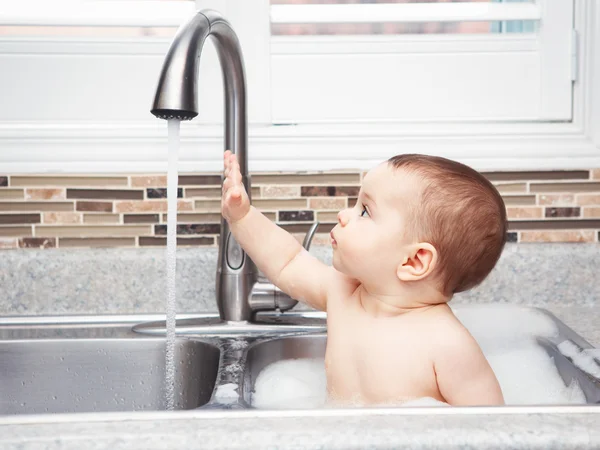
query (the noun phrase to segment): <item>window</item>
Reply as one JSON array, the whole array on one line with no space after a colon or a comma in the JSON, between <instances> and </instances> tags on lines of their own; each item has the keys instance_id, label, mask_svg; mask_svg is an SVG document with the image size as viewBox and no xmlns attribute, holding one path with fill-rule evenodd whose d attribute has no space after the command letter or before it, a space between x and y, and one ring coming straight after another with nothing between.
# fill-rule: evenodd
<instances>
[{"instance_id":1,"label":"window","mask_svg":"<svg viewBox=\"0 0 600 450\"><path fill-rule=\"evenodd\" d=\"M571 117L572 89L571 64L571 40L573 24L573 6L571 2L527 1L505 3L489 1L443 2L381 2L370 0L359 3L346 0L271 0L272 38L273 117L276 122L405 121L569 121Z\"/></svg>"},{"instance_id":2,"label":"window","mask_svg":"<svg viewBox=\"0 0 600 450\"><path fill-rule=\"evenodd\" d=\"M221 12L232 23L242 45L246 67L251 170L305 170L364 167L401 151L430 153L458 159L484 169L574 167L587 166L596 161L598 98L591 85L599 80L597 30L600 25L600 8L593 0L508 0L434 1L416 0L37 0L0 0L0 169L7 171L119 171L162 170L167 126L149 113L157 78L174 30L196 9L212 8ZM214 46L207 44L201 56L200 116L182 126L181 170L218 171L221 165L223 97L220 69Z\"/></svg>"},{"instance_id":3,"label":"window","mask_svg":"<svg viewBox=\"0 0 600 450\"><path fill-rule=\"evenodd\" d=\"M35 1L0 0L0 12L3 22L0 26L0 36L43 37L122 37L130 38L161 37L171 38L182 20L194 11L194 0L69 0Z\"/></svg>"}]
</instances>

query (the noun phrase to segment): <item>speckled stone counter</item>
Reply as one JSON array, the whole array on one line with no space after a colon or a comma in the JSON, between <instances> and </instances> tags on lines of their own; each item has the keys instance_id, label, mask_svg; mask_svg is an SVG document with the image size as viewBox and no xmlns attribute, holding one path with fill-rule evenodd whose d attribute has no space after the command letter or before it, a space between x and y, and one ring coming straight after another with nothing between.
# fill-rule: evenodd
<instances>
[{"instance_id":1,"label":"speckled stone counter","mask_svg":"<svg viewBox=\"0 0 600 450\"><path fill-rule=\"evenodd\" d=\"M138 249L91 249L5 250L0 253L0 315L97 314L124 313L164 313L166 293L166 252L164 248ZM600 281L596 270L600 265L600 246L596 244L508 244L496 268L481 285L470 291L456 295L452 304L493 302L543 306L549 304L568 306L595 306L600 298ZM182 313L215 311L215 281L217 248L178 248L177 275L177 311ZM331 249L327 247L313 247L310 252L328 264L331 259Z\"/></svg>"},{"instance_id":2,"label":"speckled stone counter","mask_svg":"<svg viewBox=\"0 0 600 450\"><path fill-rule=\"evenodd\" d=\"M0 448L12 449L187 448L289 448L298 449L321 448L525 448L532 449L600 448L600 406L529 408L520 407L486 408L401 408L373 411L356 409L315 411L205 411L153 412L0 417ZM116 249L112 250L50 250L2 251L0 259L0 316L87 314L165 313L165 249ZM596 271L600 264L600 246L593 244L509 244L497 267L483 284L470 292L457 295L452 304L485 303L509 303L536 306L547 309L593 345L600 348L600 284ZM214 312L214 283L217 249L180 249L178 253L178 313ZM315 247L311 252L327 263L330 259L330 249Z\"/></svg>"},{"instance_id":3,"label":"speckled stone counter","mask_svg":"<svg viewBox=\"0 0 600 450\"><path fill-rule=\"evenodd\" d=\"M494 413L491 408L483 409L472 408L463 414L445 411L450 408L419 408L415 411L394 410L374 412L354 410L332 410L317 414L305 412L258 413L250 411L242 412L203 413L199 411L162 413L148 413L79 415L76 419L58 416L54 418L32 417L25 423L0 419L0 444L3 449L141 449L184 448L221 449L348 449L352 448L473 449L521 448L526 449L591 449L600 447L600 407L581 407L567 412L555 406L554 411L533 412L523 408L507 413Z\"/></svg>"}]
</instances>

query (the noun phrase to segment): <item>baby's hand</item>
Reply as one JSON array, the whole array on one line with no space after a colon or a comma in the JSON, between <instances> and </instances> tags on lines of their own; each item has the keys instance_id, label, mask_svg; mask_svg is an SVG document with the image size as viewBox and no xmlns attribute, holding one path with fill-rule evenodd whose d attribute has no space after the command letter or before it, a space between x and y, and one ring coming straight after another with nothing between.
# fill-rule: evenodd
<instances>
[{"instance_id":1,"label":"baby's hand","mask_svg":"<svg viewBox=\"0 0 600 450\"><path fill-rule=\"evenodd\" d=\"M248 195L242 182L242 178L238 161L236 155L227 149L224 154L224 181L222 191L222 195L221 212L223 216L229 223L236 222L243 218L250 211L250 203Z\"/></svg>"}]
</instances>

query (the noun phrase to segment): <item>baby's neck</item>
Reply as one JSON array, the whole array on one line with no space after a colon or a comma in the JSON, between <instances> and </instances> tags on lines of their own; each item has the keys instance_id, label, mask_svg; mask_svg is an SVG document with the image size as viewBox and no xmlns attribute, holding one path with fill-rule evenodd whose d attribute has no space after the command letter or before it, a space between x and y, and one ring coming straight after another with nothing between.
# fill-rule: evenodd
<instances>
[{"instance_id":1,"label":"baby's neck","mask_svg":"<svg viewBox=\"0 0 600 450\"><path fill-rule=\"evenodd\" d=\"M425 289L414 292L399 291L392 294L378 292L374 290L369 290L364 284L360 284L356 291L361 306L367 313L373 317L378 318L398 316L409 313L422 312L447 303L449 298L443 295L439 291L432 289Z\"/></svg>"}]
</instances>

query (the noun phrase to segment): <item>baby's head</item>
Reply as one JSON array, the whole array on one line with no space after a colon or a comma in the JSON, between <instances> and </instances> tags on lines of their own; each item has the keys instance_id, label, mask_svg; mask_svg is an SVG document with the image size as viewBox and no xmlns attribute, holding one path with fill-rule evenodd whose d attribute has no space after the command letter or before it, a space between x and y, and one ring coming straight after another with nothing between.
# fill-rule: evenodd
<instances>
[{"instance_id":1,"label":"baby's head","mask_svg":"<svg viewBox=\"0 0 600 450\"><path fill-rule=\"evenodd\" d=\"M443 158L416 154L405 154L394 157L367 172L355 207L339 212L338 223L332 232L334 252L333 264L337 269L356 278L364 284L374 286L388 285L392 281L410 282L422 280L449 298L455 293L467 290L481 283L497 263L506 241L507 223L505 205L499 193L489 181L475 170L463 164Z\"/></svg>"}]
</instances>

